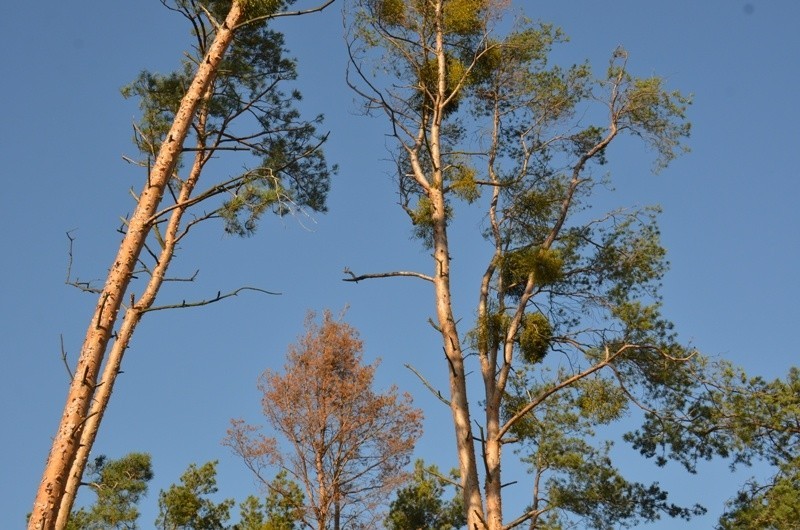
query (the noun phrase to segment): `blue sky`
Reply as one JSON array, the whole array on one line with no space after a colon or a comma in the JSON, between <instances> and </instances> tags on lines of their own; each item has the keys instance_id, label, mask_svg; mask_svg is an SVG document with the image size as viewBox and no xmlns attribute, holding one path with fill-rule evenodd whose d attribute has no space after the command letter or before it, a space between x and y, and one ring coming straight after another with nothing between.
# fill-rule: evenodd
<instances>
[{"instance_id":1,"label":"blue sky","mask_svg":"<svg viewBox=\"0 0 800 530\"><path fill-rule=\"evenodd\" d=\"M144 529L155 519L157 491L175 481L189 463L218 459L220 492L239 499L257 490L245 467L220 444L231 416L259 422L259 395L254 384L261 370L282 365L285 349L301 332L306 310L349 306L348 321L363 332L368 358L382 357L377 384L411 391L426 414L426 431L417 454L447 469L455 464L449 414L402 365L411 363L440 385L444 378L438 339L425 322L433 310L430 286L414 280L393 279L352 285L341 281L344 266L363 272L402 269L430 270L429 259L410 234L390 179L385 122L362 117L344 82L345 57L339 4L323 14L277 22L298 62L306 115L324 112L331 134L327 157L341 167L330 194L329 213L308 218L266 219L255 237L238 240L210 223L186 243L173 270L177 274L201 273L188 291L166 291L161 302L204 297L246 284L284 293L274 298L250 293L206 308L148 315L135 336L95 448L113 458L134 450L153 453L156 477L142 506ZM710 355L721 355L766 378L781 376L796 361L795 330L800 292L796 263L800 262L798 153L800 110L795 88L800 84L800 4L792 0L677 0L670 2L515 1L528 16L561 26L572 40L555 51L553 60L563 65L588 58L599 71L620 43L630 52L629 66L636 75L664 75L670 87L693 93L691 151L658 176L650 175L652 155L631 141L609 153L617 205L662 204L662 236L672 267L664 282L665 311L682 337ZM83 279L102 279L117 248L119 218L133 207L128 188L140 189L143 176L120 158L134 152L130 139L137 104L122 99L118 90L145 68L166 73L176 66L189 39L183 20L154 1L66 3L22 2L0 20L0 45L4 48L0 148L4 185L0 200L2 262L0 420L5 434L0 442L0 528L20 528L30 507L69 382L60 358L60 335L73 362L95 302L92 297L64 285L69 231L76 237L73 273ZM703 465L699 476L688 476L675 466L662 470L623 452L626 465L641 481L657 480L673 490L676 502L707 504L709 515L682 526L708 529L744 475L730 476L724 463ZM473 243L478 227L468 223L455 231L454 279L457 311L469 318L478 292L474 270L484 262L483 248ZM524 491L509 496L507 514L527 500ZM675 528L681 525L667 520L651 528Z\"/></svg>"}]
</instances>

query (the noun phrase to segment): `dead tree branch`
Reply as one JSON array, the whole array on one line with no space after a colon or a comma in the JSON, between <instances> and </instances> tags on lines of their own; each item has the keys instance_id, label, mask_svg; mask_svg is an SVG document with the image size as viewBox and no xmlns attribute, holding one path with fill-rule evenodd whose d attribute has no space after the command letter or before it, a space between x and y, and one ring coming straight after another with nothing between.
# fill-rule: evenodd
<instances>
[{"instance_id":1,"label":"dead tree branch","mask_svg":"<svg viewBox=\"0 0 800 530\"><path fill-rule=\"evenodd\" d=\"M61 357L71 382L75 378L69 366L67 359L67 353L65 349L64 344L63 334L61 334L60 339Z\"/></svg>"},{"instance_id":2,"label":"dead tree branch","mask_svg":"<svg viewBox=\"0 0 800 530\"><path fill-rule=\"evenodd\" d=\"M419 371L409 364L404 364L404 366L415 374L419 378L422 383L436 398L449 407L451 405L450 401L445 398L440 391L435 388Z\"/></svg>"},{"instance_id":3,"label":"dead tree branch","mask_svg":"<svg viewBox=\"0 0 800 530\"><path fill-rule=\"evenodd\" d=\"M302 10L290 11L285 11L257 17L254 17L243 22L237 25L234 29L250 24L257 23L277 18L284 17L298 16L322 11L329 6L334 3L335 0L326 0L325 2L315 7Z\"/></svg>"},{"instance_id":4,"label":"dead tree branch","mask_svg":"<svg viewBox=\"0 0 800 530\"><path fill-rule=\"evenodd\" d=\"M463 489L461 483L454 479L446 476L441 473L432 470L428 468L423 468L424 472L435 477L444 482L445 482L459 490Z\"/></svg>"},{"instance_id":5,"label":"dead tree branch","mask_svg":"<svg viewBox=\"0 0 800 530\"><path fill-rule=\"evenodd\" d=\"M435 281L432 277L424 274L412 271L397 271L381 273L376 273L360 275L356 275L346 266L342 272L351 276L350 278L343 278L343 281L350 282L358 282L367 279L394 277L413 277L425 280L431 282Z\"/></svg>"},{"instance_id":6,"label":"dead tree branch","mask_svg":"<svg viewBox=\"0 0 800 530\"><path fill-rule=\"evenodd\" d=\"M254 291L272 295L279 295L283 293L273 292L258 288L245 286L247 287L241 287L235 290L225 294L223 294L219 290L216 296L210 299L203 300L192 302L187 302L184 300L180 303L161 306L154 306L140 310L143 313L169 309L175 309L197 307L208 305L215 303L230 297L236 296L243 291Z\"/></svg>"},{"instance_id":7,"label":"dead tree branch","mask_svg":"<svg viewBox=\"0 0 800 530\"><path fill-rule=\"evenodd\" d=\"M69 242L67 271L66 272L65 284L72 286L82 291L97 294L101 293L100 289L92 287L90 282L83 282L78 279L72 280L71 277L71 271L73 263L73 247L75 239L72 235L73 230L71 230L66 232Z\"/></svg>"},{"instance_id":8,"label":"dead tree branch","mask_svg":"<svg viewBox=\"0 0 800 530\"><path fill-rule=\"evenodd\" d=\"M510 530L535 517L539 516L547 510L533 509L523 514L513 521L503 526L503 530Z\"/></svg>"}]
</instances>

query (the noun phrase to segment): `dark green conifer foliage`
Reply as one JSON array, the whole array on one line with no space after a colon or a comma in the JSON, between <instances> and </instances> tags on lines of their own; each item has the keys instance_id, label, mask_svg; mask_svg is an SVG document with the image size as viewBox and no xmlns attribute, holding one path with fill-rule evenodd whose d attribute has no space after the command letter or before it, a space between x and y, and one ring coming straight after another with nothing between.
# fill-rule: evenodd
<instances>
[{"instance_id":1,"label":"dark green conifer foliage","mask_svg":"<svg viewBox=\"0 0 800 530\"><path fill-rule=\"evenodd\" d=\"M85 485L96 495L95 502L89 506L73 512L67 525L67 530L108 530L112 529L131 530L138 528L137 521L139 516L138 503L147 493L148 483L153 477L150 455L145 453L132 453L116 460L109 460L104 456L97 457L87 468Z\"/></svg>"},{"instance_id":2,"label":"dark green conifer foliage","mask_svg":"<svg viewBox=\"0 0 800 530\"><path fill-rule=\"evenodd\" d=\"M668 413L677 420L666 424L653 414L648 414L644 426L626 437L643 455L654 458L659 465L666 465L669 460L676 460L695 473L697 462L719 456L730 459L732 467L747 466L755 462L767 463L772 467L773 475L764 481L750 479L730 502L717 527L722 530L742 530L752 528L782 530L795 528L800 517L800 391L800 368L792 368L784 379L768 381L760 377L751 377L729 363L721 361L704 365L698 375L703 384L692 393L666 395Z\"/></svg>"},{"instance_id":3,"label":"dark green conifer foliage","mask_svg":"<svg viewBox=\"0 0 800 530\"><path fill-rule=\"evenodd\" d=\"M302 523L304 502L304 496L298 484L289 479L287 472L282 470L266 486L268 493L264 503L254 496L249 496L240 506L241 519L238 524L233 526L233 530L295 530L303 527Z\"/></svg>"},{"instance_id":4,"label":"dark green conifer foliage","mask_svg":"<svg viewBox=\"0 0 800 530\"><path fill-rule=\"evenodd\" d=\"M192 463L180 478L180 483L171 485L166 491L161 491L159 495L159 513L156 523L156 528L164 530L224 530L230 517L230 511L234 504L233 499L226 499L216 504L211 497L217 493L216 476L216 460L199 466Z\"/></svg>"},{"instance_id":5,"label":"dark green conifer foliage","mask_svg":"<svg viewBox=\"0 0 800 530\"><path fill-rule=\"evenodd\" d=\"M448 485L452 485L454 479L448 479L441 474L435 465L426 466L422 460L416 460L413 475L410 484L398 490L395 497L390 506L388 515L385 522L387 530L453 530L464 527L465 523L463 503L455 491L450 501L445 498L445 492Z\"/></svg>"},{"instance_id":6,"label":"dark green conifer foliage","mask_svg":"<svg viewBox=\"0 0 800 530\"><path fill-rule=\"evenodd\" d=\"M243 163L248 170L217 183L199 195L207 197L220 196L224 199L214 214L224 219L226 231L240 235L252 234L264 213L287 214L301 208L324 212L330 177L335 168L329 167L320 148L327 136L318 133L317 128L322 122L321 114L310 120L302 118L295 105L302 99L299 90L283 88L297 78L295 61L286 57L283 35L263 24L246 24L239 29L214 81L210 96L203 109L206 114L195 129L196 141L208 155L202 165L221 152L244 154ZM168 74L143 71L135 81L123 89L123 96L139 98L142 116L134 139L142 154L149 159L155 156L174 117L175 112L194 71L194 64L202 58L209 43L207 23L194 1L178 0L174 8L191 21L194 28L195 50L178 71ZM266 2L250 2L255 17L284 7L288 2L275 0ZM209 1L209 12L221 20L231 3L221 0ZM176 175L169 189L175 196L179 192L182 180Z\"/></svg>"},{"instance_id":7,"label":"dark green conifer foliage","mask_svg":"<svg viewBox=\"0 0 800 530\"><path fill-rule=\"evenodd\" d=\"M668 403L672 396L695 390L703 361L698 353L678 342L669 321L661 315L660 283L667 267L656 221L657 207L607 208L609 146L624 134L640 139L656 153L655 169L661 169L686 149L688 96L668 89L659 77L636 78L630 71L626 50L609 50L609 66L598 75L585 63L563 66L549 63L551 49L567 40L559 29L522 18L512 21L505 3L479 0L361 0L350 45L354 88L366 101L367 109L384 111L397 147L395 158L401 203L413 223L412 234L433 250L433 274L418 274L434 286L437 314L436 329L442 332L466 512L472 526L494 530L526 524L532 528L562 528L579 522L589 528L631 526L666 515L688 518L703 508L673 506L657 483L641 484L626 479L611 460L611 441L603 439L603 427L623 418L633 406L655 411L660 420L669 424ZM448 233L468 208L478 208L487 249L483 274L472 285L459 276L463 251ZM503 515L501 461L506 462L515 447L534 480L507 488L530 488L532 503L521 514ZM452 299L479 294L471 328L466 314L454 312ZM357 275L354 280L391 276L392 272ZM469 403L481 400L481 410L473 417Z\"/></svg>"}]
</instances>

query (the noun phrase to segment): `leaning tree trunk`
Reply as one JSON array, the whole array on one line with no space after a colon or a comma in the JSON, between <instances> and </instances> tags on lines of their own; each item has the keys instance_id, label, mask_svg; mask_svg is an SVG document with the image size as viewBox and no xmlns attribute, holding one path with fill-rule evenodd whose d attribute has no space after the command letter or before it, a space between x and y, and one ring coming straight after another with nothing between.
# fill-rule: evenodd
<instances>
[{"instance_id":1,"label":"leaning tree trunk","mask_svg":"<svg viewBox=\"0 0 800 530\"><path fill-rule=\"evenodd\" d=\"M104 367L101 380L93 396L92 404L82 430L79 446L68 477L67 483L57 516L56 530L65 530L90 453L113 390L116 378L120 372L121 362L135 331L145 312L152 306L163 283L177 244L182 218L188 207L189 201L209 156L205 149L205 134L208 111L208 104L214 87L213 78L198 109L194 127L199 137L196 148L195 159L186 181L182 184L175 208L172 212L164 232L162 249L150 278L141 296L127 307L120 326Z\"/></svg>"},{"instance_id":2,"label":"leaning tree trunk","mask_svg":"<svg viewBox=\"0 0 800 530\"><path fill-rule=\"evenodd\" d=\"M160 150L129 223L128 228L108 275L89 325L70 387L61 420L52 445L28 524L28 530L51 530L55 528L58 512L66 508L61 506L70 470L76 457L97 384L97 380L107 347L117 320L118 313L138 259L151 228L152 219L162 199L165 188L174 170L199 103L203 98L233 38L235 27L242 21L243 9L239 1L234 1L224 23L218 28L208 54L199 66L194 78L182 100L171 128Z\"/></svg>"}]
</instances>

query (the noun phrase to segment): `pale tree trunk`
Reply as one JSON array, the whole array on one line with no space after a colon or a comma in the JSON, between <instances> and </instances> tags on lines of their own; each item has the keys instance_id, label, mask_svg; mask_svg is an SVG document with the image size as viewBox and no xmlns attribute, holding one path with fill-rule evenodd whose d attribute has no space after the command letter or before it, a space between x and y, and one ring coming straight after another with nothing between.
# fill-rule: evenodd
<instances>
[{"instance_id":1,"label":"pale tree trunk","mask_svg":"<svg viewBox=\"0 0 800 530\"><path fill-rule=\"evenodd\" d=\"M502 396L504 391L504 383L498 384L498 356L501 350L496 344L486 344L486 351L479 351L482 377L484 381L486 429L484 451L485 473L485 492L488 528L502 529L502 479L501 475L502 439L500 433L501 417L500 413ZM493 115L492 132L487 171L492 183L492 199L490 203L489 216L495 247L494 256L482 278L478 310L478 325L486 325L489 309L490 283L502 253L502 239L500 225L497 218L497 208L500 197L499 181L494 166L499 146L500 108L495 103ZM502 349L506 363L503 370L507 371L512 352L513 336L507 336ZM502 310L504 304L501 300L500 305Z\"/></svg>"},{"instance_id":2,"label":"pale tree trunk","mask_svg":"<svg viewBox=\"0 0 800 530\"><path fill-rule=\"evenodd\" d=\"M90 450L96 438L100 423L107 408L116 378L119 373L123 357L137 326L145 312L152 306L163 283L179 238L179 231L183 215L188 207L188 202L199 179L208 156L205 150L205 140L202 136L206 124L208 100L213 90L213 76L199 109L195 127L201 136L197 141L195 159L188 177L181 187L176 206L172 211L163 236L163 245L155 267L144 291L138 300L132 300L125 312L122 323L114 341L103 369L103 374L94 394L89 414L82 429L79 447L68 477L67 484L57 517L56 530L62 530L66 527L89 456Z\"/></svg>"},{"instance_id":3,"label":"pale tree trunk","mask_svg":"<svg viewBox=\"0 0 800 530\"><path fill-rule=\"evenodd\" d=\"M433 239L433 254L435 265L434 283L437 317L443 340L443 344L448 366L451 410L453 417L468 530L481 530L487 528L477 471L474 441L471 429L471 421L463 354L452 307L450 280L450 256L447 232L447 219L441 147L441 126L448 101L447 86L447 62L444 41L443 1L437 0L435 7L436 40L435 49L438 70L437 89L431 120L429 146L432 165L432 181L427 190L432 209Z\"/></svg>"},{"instance_id":4,"label":"pale tree trunk","mask_svg":"<svg viewBox=\"0 0 800 530\"><path fill-rule=\"evenodd\" d=\"M469 530L485 528L483 512L472 431L463 355L452 309L450 282L450 261L446 227L444 203L441 192L433 188L429 193L433 210L434 234L434 252L436 271L434 282L438 323L442 334L444 349L448 365L451 410L454 422L460 473Z\"/></svg>"},{"instance_id":5,"label":"pale tree trunk","mask_svg":"<svg viewBox=\"0 0 800 530\"><path fill-rule=\"evenodd\" d=\"M175 116L173 124L162 145L129 223L128 228L109 273L88 328L68 394L63 414L50 451L28 524L28 530L51 530L55 527L70 472L78 452L94 395L98 388L97 380L106 350L117 320L117 316L139 256L151 228L152 219L160 203L166 186L174 170L184 142L198 106L203 98L234 35L234 29L242 20L242 7L238 1L234 1L225 22L218 28L208 54L200 64Z\"/></svg>"},{"instance_id":6,"label":"pale tree trunk","mask_svg":"<svg viewBox=\"0 0 800 530\"><path fill-rule=\"evenodd\" d=\"M500 424L500 398L495 391L486 396L486 428L484 446L484 460L486 472L485 483L486 508L487 512L487 527L493 530L498 530L502 528L501 456L502 444L499 436ZM494 386L493 384L487 384L487 390Z\"/></svg>"}]
</instances>

